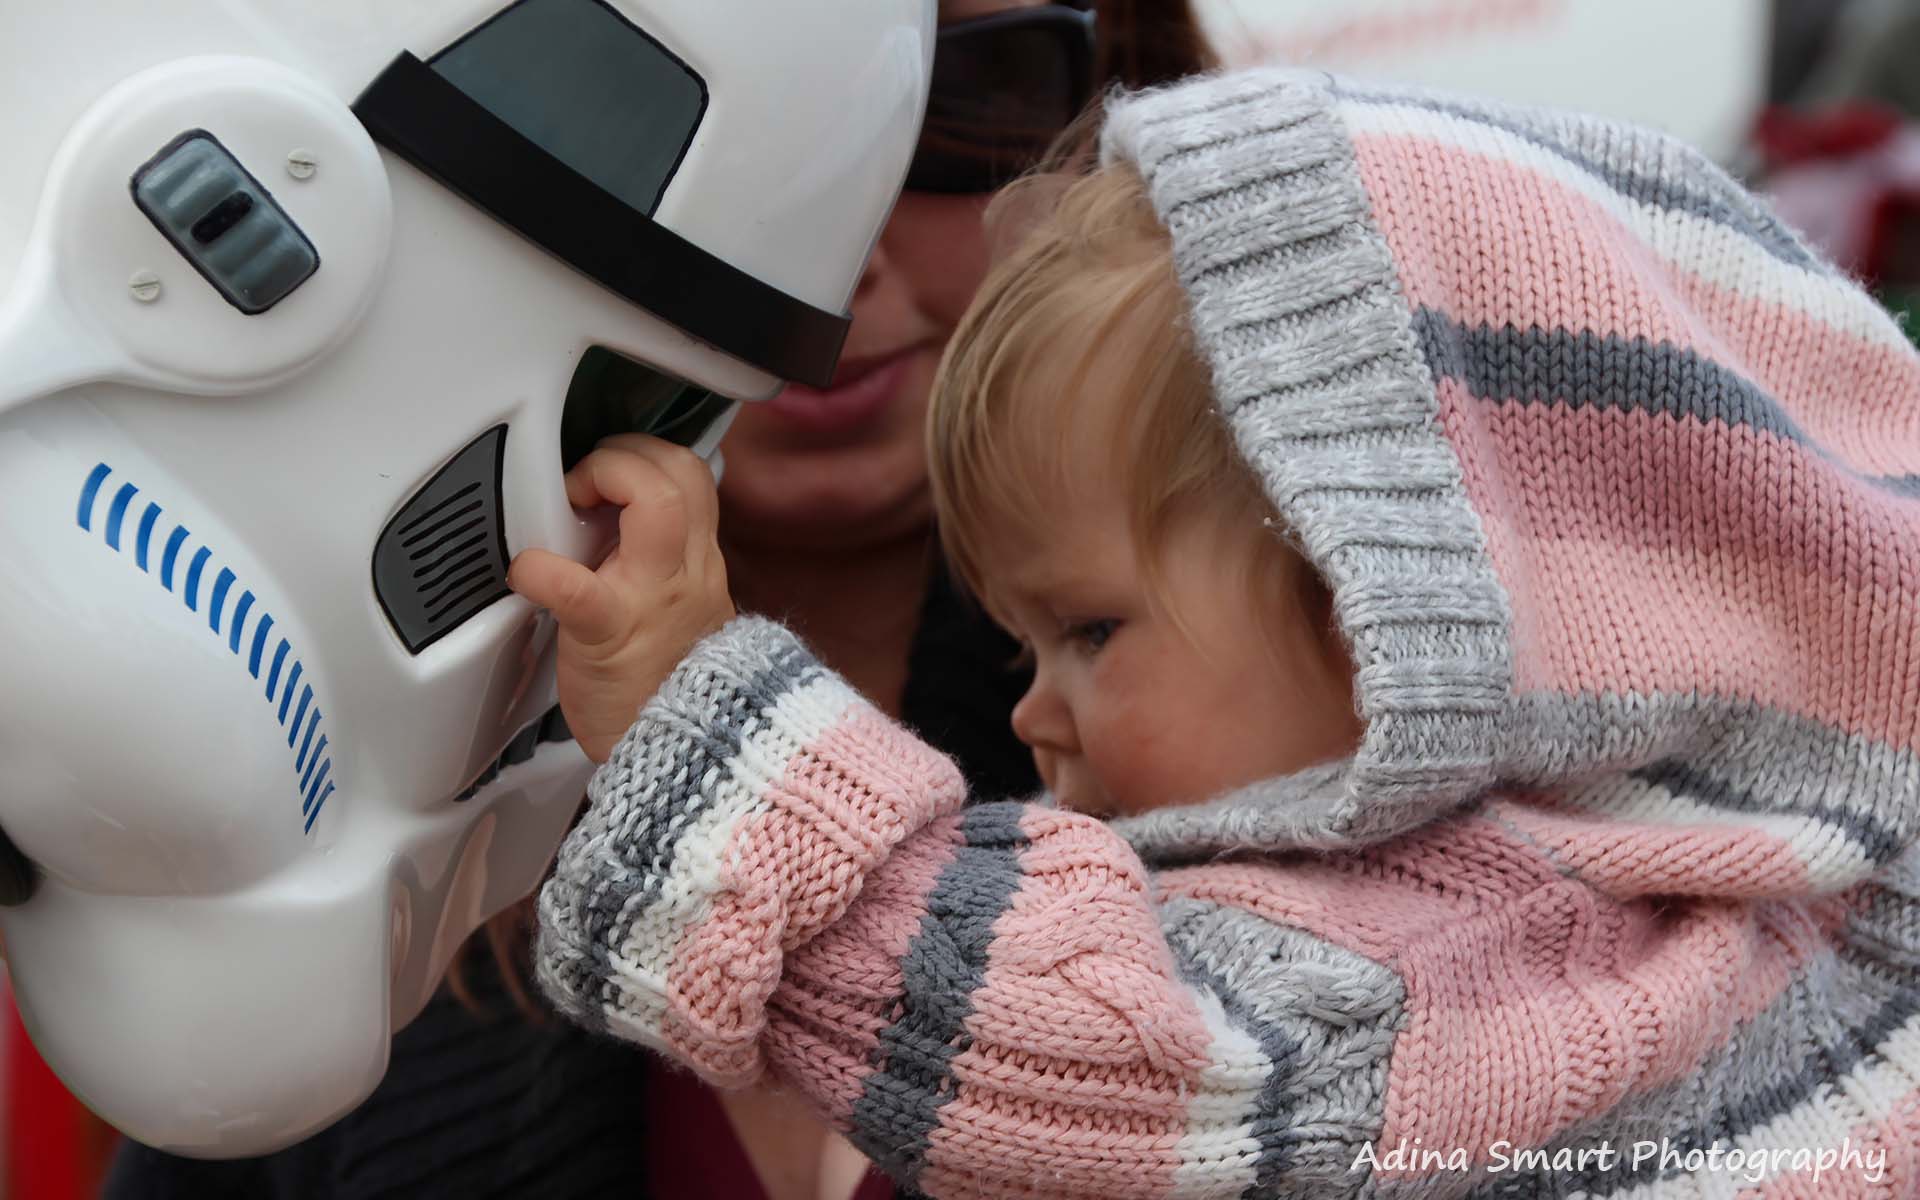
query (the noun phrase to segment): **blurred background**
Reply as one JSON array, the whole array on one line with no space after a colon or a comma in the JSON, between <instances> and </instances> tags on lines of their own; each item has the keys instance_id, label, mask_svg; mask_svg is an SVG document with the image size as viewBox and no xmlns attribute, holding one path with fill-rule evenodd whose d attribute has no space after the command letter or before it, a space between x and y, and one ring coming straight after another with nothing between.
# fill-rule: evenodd
<instances>
[{"instance_id":1,"label":"blurred background","mask_svg":"<svg viewBox=\"0 0 1920 1200\"><path fill-rule=\"evenodd\" d=\"M1771 194L1783 215L1835 261L1872 285L1890 307L1911 315L1920 291L1920 69L1920 0L1193 0L1217 53L1228 66L1280 60L1451 88L1510 100L1578 108L1654 125L1698 145L1751 184Z\"/></svg>"},{"instance_id":2,"label":"blurred background","mask_svg":"<svg viewBox=\"0 0 1920 1200\"><path fill-rule=\"evenodd\" d=\"M1221 60L1226 66L1281 61L1436 85L1502 98L1585 109L1659 126L1702 147L1730 169L1773 196L1784 217L1910 320L1920 303L1920 73L1920 0L1192 0ZM68 1095L28 1045L0 976L0 1200L81 1200L96 1194L115 1136Z\"/></svg>"}]
</instances>

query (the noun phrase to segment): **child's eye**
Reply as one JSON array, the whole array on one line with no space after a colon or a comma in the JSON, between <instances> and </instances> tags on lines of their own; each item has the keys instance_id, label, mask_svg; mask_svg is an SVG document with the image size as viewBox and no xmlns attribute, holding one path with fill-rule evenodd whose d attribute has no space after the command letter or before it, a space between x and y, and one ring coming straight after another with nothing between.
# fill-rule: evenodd
<instances>
[{"instance_id":1,"label":"child's eye","mask_svg":"<svg viewBox=\"0 0 1920 1200\"><path fill-rule=\"evenodd\" d=\"M1073 622L1067 625L1064 631L1066 639L1079 644L1090 651L1096 651L1104 647L1117 628L1119 623L1116 619L1102 619Z\"/></svg>"}]
</instances>

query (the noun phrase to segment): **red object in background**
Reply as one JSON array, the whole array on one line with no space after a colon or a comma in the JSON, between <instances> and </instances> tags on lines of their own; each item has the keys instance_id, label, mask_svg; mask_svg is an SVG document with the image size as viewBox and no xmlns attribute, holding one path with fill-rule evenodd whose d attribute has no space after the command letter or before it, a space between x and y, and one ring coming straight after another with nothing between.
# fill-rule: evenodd
<instances>
[{"instance_id":1,"label":"red object in background","mask_svg":"<svg viewBox=\"0 0 1920 1200\"><path fill-rule=\"evenodd\" d=\"M1779 170L1808 160L1840 158L1877 149L1893 139L1906 122L1901 113L1889 107L1868 103L1855 103L1811 113L1776 105L1763 110L1755 125L1755 137L1771 170Z\"/></svg>"},{"instance_id":2,"label":"red object in background","mask_svg":"<svg viewBox=\"0 0 1920 1200\"><path fill-rule=\"evenodd\" d=\"M4 1188L0 1193L6 1200L90 1200L98 1195L117 1136L68 1092L30 1043L9 991L5 996L5 1081Z\"/></svg>"},{"instance_id":3,"label":"red object in background","mask_svg":"<svg viewBox=\"0 0 1920 1200\"><path fill-rule=\"evenodd\" d=\"M766 1193L748 1155L733 1133L730 1119L715 1093L689 1072L657 1063L650 1075L646 1092L647 1180L654 1195L692 1200L765 1200ZM851 1200L893 1200L896 1193L884 1174L870 1167Z\"/></svg>"},{"instance_id":4,"label":"red object in background","mask_svg":"<svg viewBox=\"0 0 1920 1200\"><path fill-rule=\"evenodd\" d=\"M1756 142L1764 161L1767 188L1779 213L1843 268L1877 290L1910 290L1920 286L1920 126L1891 109L1870 103L1852 103L1809 114L1775 106L1763 113L1756 127Z\"/></svg>"}]
</instances>

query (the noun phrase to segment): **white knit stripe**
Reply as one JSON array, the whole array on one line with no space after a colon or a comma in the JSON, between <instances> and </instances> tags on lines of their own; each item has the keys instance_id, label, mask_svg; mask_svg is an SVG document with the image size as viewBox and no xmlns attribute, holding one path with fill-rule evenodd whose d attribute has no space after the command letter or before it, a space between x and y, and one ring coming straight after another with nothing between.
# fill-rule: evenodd
<instances>
[{"instance_id":1,"label":"white knit stripe","mask_svg":"<svg viewBox=\"0 0 1920 1200\"><path fill-rule=\"evenodd\" d=\"M816 742L862 700L839 676L824 672L779 698L727 764L719 778L696 785L711 796L711 803L679 838L657 895L643 913L623 914L625 934L610 965L621 985L614 994L618 1007L605 1013L609 1021L639 1029L657 1028L664 1014L667 977L682 937L707 919L727 852L741 823L765 807L767 792L802 749Z\"/></svg>"},{"instance_id":2,"label":"white knit stripe","mask_svg":"<svg viewBox=\"0 0 1920 1200\"><path fill-rule=\"evenodd\" d=\"M1920 1088L1920 1013L1894 1031L1850 1071L1824 1085L1790 1111L1731 1140L1730 1146L1745 1155L1776 1151L1786 1154L1805 1149L1816 1153L1827 1146L1838 1150L1848 1138L1863 1152L1874 1147L1860 1141L1862 1127L1884 1119L1902 1099ZM1701 1171L1674 1175L1612 1194L1608 1200L1690 1200L1702 1196L1733 1195L1754 1186L1745 1172L1729 1174L1724 1168L1719 1172ZM1832 1173L1822 1176L1822 1191L1837 1186ZM1762 1182L1797 1173L1789 1170L1764 1174ZM1623 1158L1632 1154L1631 1144L1617 1147ZM1651 1134L1645 1140L1656 1141L1659 1134Z\"/></svg>"},{"instance_id":3,"label":"white knit stripe","mask_svg":"<svg viewBox=\"0 0 1920 1200\"><path fill-rule=\"evenodd\" d=\"M1178 1200L1239 1196L1255 1181L1262 1150L1249 1119L1257 1114L1261 1090L1273 1065L1250 1034L1234 1026L1211 991L1200 987L1193 994L1212 1037L1208 1050L1208 1061L1188 1102L1187 1131L1177 1146L1180 1161L1168 1197Z\"/></svg>"},{"instance_id":4,"label":"white knit stripe","mask_svg":"<svg viewBox=\"0 0 1920 1200\"><path fill-rule=\"evenodd\" d=\"M1410 136L1517 164L1556 181L1602 206L1669 266L1739 295L1799 312L1829 328L1884 348L1906 351L1911 345L1889 316L1854 283L1786 263L1742 233L1697 215L1634 201L1567 160L1511 132L1486 124L1417 106L1348 101L1335 107L1351 133Z\"/></svg>"},{"instance_id":5,"label":"white knit stripe","mask_svg":"<svg viewBox=\"0 0 1920 1200\"><path fill-rule=\"evenodd\" d=\"M1800 814L1743 812L1711 806L1672 792L1658 783L1631 777L1611 777L1593 786L1568 788L1567 799L1583 811L1651 825L1674 826L1702 825L1760 830L1788 845L1803 865L1811 885L1819 890L1858 883L1876 868L1869 853L1841 827L1812 816Z\"/></svg>"}]
</instances>

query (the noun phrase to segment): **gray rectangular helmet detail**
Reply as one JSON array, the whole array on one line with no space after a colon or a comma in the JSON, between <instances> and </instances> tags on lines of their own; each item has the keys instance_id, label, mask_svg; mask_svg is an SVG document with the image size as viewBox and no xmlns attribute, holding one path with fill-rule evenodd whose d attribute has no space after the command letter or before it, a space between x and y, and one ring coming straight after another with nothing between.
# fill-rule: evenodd
<instances>
[{"instance_id":1,"label":"gray rectangular helmet detail","mask_svg":"<svg viewBox=\"0 0 1920 1200\"><path fill-rule=\"evenodd\" d=\"M506 583L508 560L502 516L501 483L507 426L494 427L469 444L421 488L382 531L373 556L373 584L382 608L410 653L417 654L484 608L510 593Z\"/></svg>"}]
</instances>

